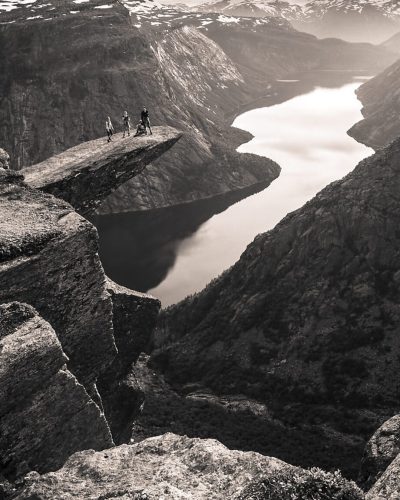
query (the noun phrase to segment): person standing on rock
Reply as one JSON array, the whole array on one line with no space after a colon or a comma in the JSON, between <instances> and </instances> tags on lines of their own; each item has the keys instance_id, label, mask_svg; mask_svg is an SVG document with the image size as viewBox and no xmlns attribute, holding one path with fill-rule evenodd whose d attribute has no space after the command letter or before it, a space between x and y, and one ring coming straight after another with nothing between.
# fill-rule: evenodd
<instances>
[{"instance_id":1,"label":"person standing on rock","mask_svg":"<svg viewBox=\"0 0 400 500\"><path fill-rule=\"evenodd\" d=\"M114 129L111 120L111 119L108 115L106 122L106 133L107 131L108 141L106 142L111 142L112 140L112 136L114 133Z\"/></svg>"},{"instance_id":2,"label":"person standing on rock","mask_svg":"<svg viewBox=\"0 0 400 500\"><path fill-rule=\"evenodd\" d=\"M123 121L123 138L125 138L125 137L126 132L129 137L130 135L130 118L127 111L124 111L124 116L122 117Z\"/></svg>"},{"instance_id":3,"label":"person standing on rock","mask_svg":"<svg viewBox=\"0 0 400 500\"><path fill-rule=\"evenodd\" d=\"M10 157L9 155L4 149L0 148L0 168L6 169L6 170L10 169L9 160L10 162Z\"/></svg>"},{"instance_id":4,"label":"person standing on rock","mask_svg":"<svg viewBox=\"0 0 400 500\"><path fill-rule=\"evenodd\" d=\"M141 113L141 120L143 123L145 127L149 129L151 135L152 135L152 131L151 129L149 117L149 113L146 107L144 107Z\"/></svg>"}]
</instances>

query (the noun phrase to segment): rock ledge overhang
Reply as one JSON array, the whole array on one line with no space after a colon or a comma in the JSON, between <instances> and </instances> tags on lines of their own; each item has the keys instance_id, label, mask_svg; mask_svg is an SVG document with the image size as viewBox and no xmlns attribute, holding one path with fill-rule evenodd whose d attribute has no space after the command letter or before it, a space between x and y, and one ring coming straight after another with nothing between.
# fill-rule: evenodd
<instances>
[{"instance_id":1,"label":"rock ledge overhang","mask_svg":"<svg viewBox=\"0 0 400 500\"><path fill-rule=\"evenodd\" d=\"M102 138L80 144L42 162L20 170L29 186L51 194L68 202L81 214L86 214L95 210L108 195L131 178L141 173L147 165L155 160L174 145L184 134L171 127L153 127L153 134L139 137L130 136L123 138L121 133L115 134L112 142L108 143L106 139Z\"/></svg>"}]
</instances>

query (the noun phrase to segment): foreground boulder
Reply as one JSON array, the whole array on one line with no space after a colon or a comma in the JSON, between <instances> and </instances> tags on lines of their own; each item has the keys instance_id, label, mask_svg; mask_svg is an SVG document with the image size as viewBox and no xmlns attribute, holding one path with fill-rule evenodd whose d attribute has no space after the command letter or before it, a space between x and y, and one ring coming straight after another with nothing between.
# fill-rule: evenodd
<instances>
[{"instance_id":1,"label":"foreground boulder","mask_svg":"<svg viewBox=\"0 0 400 500\"><path fill-rule=\"evenodd\" d=\"M387 421L376 431L367 444L361 466L360 481L367 487L372 486L400 452L400 415L396 415Z\"/></svg>"},{"instance_id":2,"label":"foreground boulder","mask_svg":"<svg viewBox=\"0 0 400 500\"><path fill-rule=\"evenodd\" d=\"M112 446L113 442L106 420L98 407L90 398L85 390L66 367L67 358L63 352L59 340L50 325L42 319L32 307L14 302L0 306L0 465L1 475L11 480L33 470L44 472L58 469L73 452L89 448L100 450Z\"/></svg>"},{"instance_id":3,"label":"foreground boulder","mask_svg":"<svg viewBox=\"0 0 400 500\"><path fill-rule=\"evenodd\" d=\"M131 178L141 173L149 163L153 161L169 149L178 141L182 134L171 127L153 127L153 135L137 137L132 136L123 138L121 133L113 136L113 141L109 143L103 138L86 142L65 151L38 164L22 169L27 184L69 202L79 213L87 213L94 210L114 190Z\"/></svg>"},{"instance_id":4,"label":"foreground boulder","mask_svg":"<svg viewBox=\"0 0 400 500\"><path fill-rule=\"evenodd\" d=\"M364 496L355 485L343 479L339 473L330 474L317 470L306 471L272 458L255 453L230 450L217 441L209 439L205 440L167 433L163 435L147 439L135 445L123 445L103 452L85 451L74 454L59 471L41 476L35 473L28 474L21 488L13 498L20 500L33 499L38 500L69 499L96 500L110 498L117 498L141 500L219 500L223 499L250 500L301 500L361 500ZM262 484L273 484L270 495L258 496ZM301 496L293 496L292 485L296 485L296 492L301 492Z\"/></svg>"},{"instance_id":5,"label":"foreground boulder","mask_svg":"<svg viewBox=\"0 0 400 500\"><path fill-rule=\"evenodd\" d=\"M72 499L93 500L101 498L115 498L153 500L181 500L185 499L208 500L219 500L223 498L233 498L235 493L240 491L253 479L262 474L273 473L286 467L296 469L277 459L266 457L253 452L232 451L214 440L191 439L187 437L170 434L166 434L131 445L124 445L101 452L88 451L80 452L72 456L59 471L41 476L32 472L26 479L25 485L15 499L20 500L33 499L37 500Z\"/></svg>"}]
</instances>

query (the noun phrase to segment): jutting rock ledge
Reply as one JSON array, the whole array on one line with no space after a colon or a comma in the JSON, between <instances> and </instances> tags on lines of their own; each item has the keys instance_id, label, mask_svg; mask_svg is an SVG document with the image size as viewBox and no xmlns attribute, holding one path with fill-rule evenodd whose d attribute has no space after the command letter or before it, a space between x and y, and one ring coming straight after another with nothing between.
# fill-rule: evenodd
<instances>
[{"instance_id":1,"label":"jutting rock ledge","mask_svg":"<svg viewBox=\"0 0 400 500\"><path fill-rule=\"evenodd\" d=\"M156 159L169 149L180 139L183 134L172 127L154 127L152 135L134 137L133 135L123 138L121 133L113 135L113 142L108 143L104 137L96 140L85 142L67 150L38 164L22 169L25 181L29 186L51 194L68 202L82 215L95 210L109 194L131 178L141 173L147 165Z\"/></svg>"}]
</instances>

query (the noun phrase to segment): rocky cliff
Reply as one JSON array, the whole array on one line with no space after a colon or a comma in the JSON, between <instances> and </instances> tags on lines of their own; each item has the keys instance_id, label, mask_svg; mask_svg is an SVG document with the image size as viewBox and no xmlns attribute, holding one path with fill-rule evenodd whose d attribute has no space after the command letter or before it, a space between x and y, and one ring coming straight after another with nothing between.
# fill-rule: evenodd
<instances>
[{"instance_id":1,"label":"rocky cliff","mask_svg":"<svg viewBox=\"0 0 400 500\"><path fill-rule=\"evenodd\" d=\"M366 439L384 414L394 415L398 406L398 385L392 374L399 369L398 332L398 241L400 145L399 141L360 163L351 174L327 187L301 209L289 215L271 231L257 237L234 266L213 282L202 292L165 311L160 321L152 360L170 381L186 393L196 388L210 388L218 394L243 395L266 404L270 411L300 425L313 423L315 427L331 428L339 440L351 435ZM317 452L310 443L309 455Z\"/></svg>"},{"instance_id":2,"label":"rocky cliff","mask_svg":"<svg viewBox=\"0 0 400 500\"><path fill-rule=\"evenodd\" d=\"M106 291L104 274L97 252L97 232L91 224L77 214L69 204L25 185L21 178L11 172L0 171L0 204L2 216L0 223L0 302L21 301L34 306L43 318L52 325L69 360L68 367L88 391L99 375L112 360L116 352L112 329L111 313L112 309L111 299Z\"/></svg>"},{"instance_id":3,"label":"rocky cliff","mask_svg":"<svg viewBox=\"0 0 400 500\"><path fill-rule=\"evenodd\" d=\"M30 186L24 180L23 173L0 168L0 303L6 303L0 310L1 403L0 420L1 476L12 480L33 469L43 472L59 468L70 454L86 448L103 449L113 445L112 433L118 442L129 441L132 422L141 405L140 390L132 386L130 365L147 345L160 305L156 299L121 288L106 279L98 254L98 237L96 229L66 202ZM144 164L156 158L178 138L179 134L172 130L156 131L151 140L144 139L141 146L133 148L126 143L110 148L98 147L92 158L79 156L80 151L93 151L93 144L83 145L64 155L72 161L50 160L46 179L57 177L58 193L65 198L72 197L78 208L86 207L128 175L135 175L144 168ZM37 181L28 171L24 171L32 185ZM19 301L30 305L19 305Z\"/></svg>"},{"instance_id":4,"label":"rocky cliff","mask_svg":"<svg viewBox=\"0 0 400 500\"><path fill-rule=\"evenodd\" d=\"M35 469L40 472L58 469L73 452L89 448L100 449L109 448L113 443L107 423L98 406L92 401L83 387L65 366L68 360L54 331L37 313L32 307L14 302L0 306L0 470L3 477L13 479Z\"/></svg>"},{"instance_id":5,"label":"rocky cliff","mask_svg":"<svg viewBox=\"0 0 400 500\"><path fill-rule=\"evenodd\" d=\"M400 92L398 83L400 76L400 61L398 61L380 74L360 87L357 94L363 105L363 111L364 119L352 127L349 132L354 138L376 149L386 145L399 136L400 120Z\"/></svg>"},{"instance_id":6,"label":"rocky cliff","mask_svg":"<svg viewBox=\"0 0 400 500\"><path fill-rule=\"evenodd\" d=\"M152 135L137 137L122 137L122 133L114 135L112 142L108 143L104 138L83 143L40 163L21 170L27 184L32 187L51 194L68 202L74 207L77 212L85 214L92 211L101 204L110 193L130 179L142 173L146 166L172 147L183 135L171 127L154 127Z\"/></svg>"},{"instance_id":7,"label":"rocky cliff","mask_svg":"<svg viewBox=\"0 0 400 500\"><path fill-rule=\"evenodd\" d=\"M145 397L142 386L134 372L132 366L142 352L148 352L150 339L155 326L161 305L159 301L151 296L130 290L107 279L107 290L111 295L113 306L113 316L114 336L119 354L108 368L100 377L97 384L101 395L105 414L116 444L126 443L130 441L132 434L132 425L142 408Z\"/></svg>"},{"instance_id":8,"label":"rocky cliff","mask_svg":"<svg viewBox=\"0 0 400 500\"><path fill-rule=\"evenodd\" d=\"M99 0L81 3L41 0L0 15L0 86L3 97L0 108L0 132L0 141L20 167L39 162L68 147L104 135L104 120L108 114L119 128L123 110L128 109L134 122L144 104L149 107L153 124L173 126L185 132L185 136L171 153L162 157L156 176L150 170L118 190L103 206L102 212L116 212L158 207L190 201L270 181L280 173L276 163L255 156L235 153L236 147L248 138L248 134L230 129L230 116L243 104L264 94L268 80L311 68L381 68L393 61L394 56L385 50L366 45L354 46L337 41L321 42L309 35L299 34L286 23L275 19L230 21L218 15L196 15L157 8L149 11L135 4L130 12L120 3L105 4Z\"/></svg>"}]
</instances>

